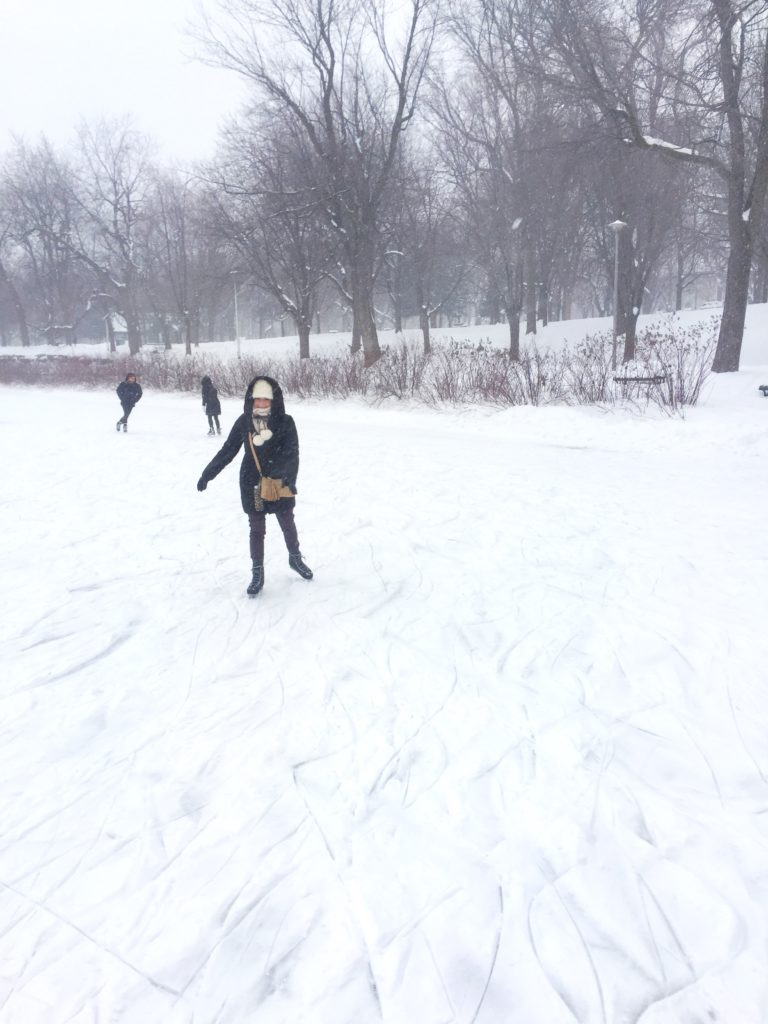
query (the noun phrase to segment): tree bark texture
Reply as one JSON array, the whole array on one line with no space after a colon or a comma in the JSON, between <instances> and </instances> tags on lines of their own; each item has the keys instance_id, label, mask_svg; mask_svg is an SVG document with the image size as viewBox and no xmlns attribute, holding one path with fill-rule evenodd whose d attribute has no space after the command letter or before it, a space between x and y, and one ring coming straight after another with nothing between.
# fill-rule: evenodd
<instances>
[{"instance_id":1,"label":"tree bark texture","mask_svg":"<svg viewBox=\"0 0 768 1024\"><path fill-rule=\"evenodd\" d=\"M20 339L22 346L27 347L30 345L30 341L29 330L25 310L23 304L16 288L11 278L8 274L2 262L0 260L0 280L6 287L10 295L13 308L16 316Z\"/></svg>"},{"instance_id":2,"label":"tree bark texture","mask_svg":"<svg viewBox=\"0 0 768 1024\"><path fill-rule=\"evenodd\" d=\"M310 356L310 326L305 322L301 322L297 324L299 340L299 355L300 359L308 359Z\"/></svg>"}]
</instances>

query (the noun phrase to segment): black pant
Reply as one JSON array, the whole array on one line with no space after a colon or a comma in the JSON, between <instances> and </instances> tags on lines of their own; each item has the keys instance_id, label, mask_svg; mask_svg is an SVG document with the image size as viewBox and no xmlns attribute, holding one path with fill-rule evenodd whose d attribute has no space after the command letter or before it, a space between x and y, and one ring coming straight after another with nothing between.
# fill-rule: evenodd
<instances>
[{"instance_id":1,"label":"black pant","mask_svg":"<svg viewBox=\"0 0 768 1024\"><path fill-rule=\"evenodd\" d=\"M208 418L209 428L212 431L214 428L214 422L217 431L220 431L220 428L218 415L212 414L214 415L208 414Z\"/></svg>"},{"instance_id":2,"label":"black pant","mask_svg":"<svg viewBox=\"0 0 768 1024\"><path fill-rule=\"evenodd\" d=\"M266 512L254 512L249 514L250 538L250 552L252 561L261 564L264 559L264 543L266 528ZM299 541L296 526L294 520L294 512L292 507L279 507L275 514L282 531L288 552L291 554L299 552Z\"/></svg>"},{"instance_id":3,"label":"black pant","mask_svg":"<svg viewBox=\"0 0 768 1024\"><path fill-rule=\"evenodd\" d=\"M121 404L123 411L123 415L118 422L125 424L127 424L128 419L134 407L134 405L121 402Z\"/></svg>"}]
</instances>

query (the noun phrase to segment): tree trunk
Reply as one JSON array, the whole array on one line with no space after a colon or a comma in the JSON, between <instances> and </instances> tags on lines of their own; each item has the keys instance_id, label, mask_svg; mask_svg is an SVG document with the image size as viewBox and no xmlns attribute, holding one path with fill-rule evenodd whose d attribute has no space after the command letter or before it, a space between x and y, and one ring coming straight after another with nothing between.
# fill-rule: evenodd
<instances>
[{"instance_id":1,"label":"tree trunk","mask_svg":"<svg viewBox=\"0 0 768 1024\"><path fill-rule=\"evenodd\" d=\"M27 320L24 308L17 290L13 282L7 273L2 261L0 261L0 282L4 283L11 297L11 302L15 312L18 326L21 345L27 348L30 344L30 338Z\"/></svg>"},{"instance_id":2,"label":"tree trunk","mask_svg":"<svg viewBox=\"0 0 768 1024\"><path fill-rule=\"evenodd\" d=\"M141 332L139 327L138 318L131 312L126 311L122 313L126 323L128 339L129 351L131 355L136 355L140 352L142 341Z\"/></svg>"},{"instance_id":3,"label":"tree trunk","mask_svg":"<svg viewBox=\"0 0 768 1024\"><path fill-rule=\"evenodd\" d=\"M729 132L728 225L729 250L723 310L715 355L712 368L713 372L738 372L749 291L749 284L754 238L759 236L768 179L768 153L763 136L768 118L768 51L763 40L762 51L762 90L756 163L748 184L744 134L744 109L740 104L739 89L743 67L743 49L734 44L733 31L735 27L743 28L729 0L711 0L720 29L720 77L723 88L723 108L726 114Z\"/></svg>"},{"instance_id":4,"label":"tree trunk","mask_svg":"<svg viewBox=\"0 0 768 1024\"><path fill-rule=\"evenodd\" d=\"M542 282L538 294L538 319L542 322L542 327L546 327L549 321L549 305L550 299L549 294L549 290L546 285Z\"/></svg>"},{"instance_id":5,"label":"tree trunk","mask_svg":"<svg viewBox=\"0 0 768 1024\"><path fill-rule=\"evenodd\" d=\"M720 329L712 368L713 372L735 372L739 370L740 357L749 291L749 282L751 265L752 245L749 225L739 216L735 225L733 216L729 218L730 249L728 258L724 302Z\"/></svg>"},{"instance_id":6,"label":"tree trunk","mask_svg":"<svg viewBox=\"0 0 768 1024\"><path fill-rule=\"evenodd\" d=\"M537 333L536 302L536 270L535 249L533 239L527 236L525 244L526 249L525 256L525 276L526 282L525 289L526 335Z\"/></svg>"},{"instance_id":7,"label":"tree trunk","mask_svg":"<svg viewBox=\"0 0 768 1024\"><path fill-rule=\"evenodd\" d=\"M401 274L400 259L399 256L395 267L390 268L388 283L388 288L389 296L393 311L393 327L395 333L402 333L402 295Z\"/></svg>"},{"instance_id":8,"label":"tree trunk","mask_svg":"<svg viewBox=\"0 0 768 1024\"><path fill-rule=\"evenodd\" d=\"M682 254L678 248L676 264L675 297L675 310L678 311L682 310L683 302L684 280L684 272Z\"/></svg>"},{"instance_id":9,"label":"tree trunk","mask_svg":"<svg viewBox=\"0 0 768 1024\"><path fill-rule=\"evenodd\" d=\"M106 327L109 346L109 351L112 353L116 353L117 349L114 328L111 316L108 314L105 318Z\"/></svg>"},{"instance_id":10,"label":"tree trunk","mask_svg":"<svg viewBox=\"0 0 768 1024\"><path fill-rule=\"evenodd\" d=\"M414 284L415 298L419 313L419 325L423 338L423 350L425 354L429 354L431 350L431 344L430 331L431 327L427 304L425 300L423 283L419 274L416 274Z\"/></svg>"},{"instance_id":11,"label":"tree trunk","mask_svg":"<svg viewBox=\"0 0 768 1024\"><path fill-rule=\"evenodd\" d=\"M520 322L518 312L507 310L507 316L509 327L510 340L509 355L514 361L519 361L520 357Z\"/></svg>"},{"instance_id":12,"label":"tree trunk","mask_svg":"<svg viewBox=\"0 0 768 1024\"><path fill-rule=\"evenodd\" d=\"M374 364L381 356L381 351L378 339L378 335L374 319L372 289L362 298L361 339L364 356L364 361L366 368Z\"/></svg>"},{"instance_id":13,"label":"tree trunk","mask_svg":"<svg viewBox=\"0 0 768 1024\"><path fill-rule=\"evenodd\" d=\"M419 314L420 328L422 332L423 340L423 350L425 354L429 354L431 350L430 329L430 322L426 306L422 304L419 308Z\"/></svg>"},{"instance_id":14,"label":"tree trunk","mask_svg":"<svg viewBox=\"0 0 768 1024\"><path fill-rule=\"evenodd\" d=\"M764 255L761 253L755 256L751 281L751 302L756 303L765 302L766 286L766 263Z\"/></svg>"},{"instance_id":15,"label":"tree trunk","mask_svg":"<svg viewBox=\"0 0 768 1024\"><path fill-rule=\"evenodd\" d=\"M624 319L624 342L623 363L631 362L635 357L636 353L636 336L637 324L639 313L636 313L631 309Z\"/></svg>"},{"instance_id":16,"label":"tree trunk","mask_svg":"<svg viewBox=\"0 0 768 1024\"><path fill-rule=\"evenodd\" d=\"M310 356L310 325L304 321L297 324L299 340L299 353L300 359L308 359Z\"/></svg>"},{"instance_id":17,"label":"tree trunk","mask_svg":"<svg viewBox=\"0 0 768 1024\"><path fill-rule=\"evenodd\" d=\"M352 262L353 271L351 277L353 312L353 328L352 351L356 353L362 345L365 366L369 367L380 358L381 354L374 316L374 295L373 253L369 246L361 245L357 254L357 259ZM359 330L359 336L355 335Z\"/></svg>"},{"instance_id":18,"label":"tree trunk","mask_svg":"<svg viewBox=\"0 0 768 1024\"><path fill-rule=\"evenodd\" d=\"M569 281L568 285L563 288L560 306L560 319L567 321L573 319L573 290L574 286L572 281Z\"/></svg>"},{"instance_id":19,"label":"tree trunk","mask_svg":"<svg viewBox=\"0 0 768 1024\"><path fill-rule=\"evenodd\" d=\"M352 316L351 341L350 350L353 355L360 351L362 346L361 333L358 316L354 305L353 303Z\"/></svg>"},{"instance_id":20,"label":"tree trunk","mask_svg":"<svg viewBox=\"0 0 768 1024\"><path fill-rule=\"evenodd\" d=\"M642 305L643 298L645 291L645 278L635 269L635 276L630 282L630 289L627 307L624 317L624 344L623 363L630 362L636 358L636 345L637 325ZM630 270L634 269L631 262Z\"/></svg>"},{"instance_id":21,"label":"tree trunk","mask_svg":"<svg viewBox=\"0 0 768 1024\"><path fill-rule=\"evenodd\" d=\"M185 314L184 318L185 336L185 354L189 356L192 354L192 324L189 314Z\"/></svg>"}]
</instances>

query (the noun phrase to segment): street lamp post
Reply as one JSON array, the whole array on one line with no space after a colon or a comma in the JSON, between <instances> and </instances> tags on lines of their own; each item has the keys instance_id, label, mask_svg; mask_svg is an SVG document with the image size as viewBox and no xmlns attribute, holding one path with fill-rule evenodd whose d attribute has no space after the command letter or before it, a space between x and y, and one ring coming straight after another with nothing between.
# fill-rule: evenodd
<instances>
[{"instance_id":1,"label":"street lamp post","mask_svg":"<svg viewBox=\"0 0 768 1024\"><path fill-rule=\"evenodd\" d=\"M237 359L240 360L241 356L241 351L238 308L238 278L239 270L234 270L229 272L233 277L234 309L234 324L236 345Z\"/></svg>"},{"instance_id":2,"label":"street lamp post","mask_svg":"<svg viewBox=\"0 0 768 1024\"><path fill-rule=\"evenodd\" d=\"M611 368L615 371L617 368L617 349L619 309L618 300L619 262L619 238L621 231L628 225L624 222L618 219L608 225L614 231L614 275L613 298L613 322Z\"/></svg>"}]
</instances>

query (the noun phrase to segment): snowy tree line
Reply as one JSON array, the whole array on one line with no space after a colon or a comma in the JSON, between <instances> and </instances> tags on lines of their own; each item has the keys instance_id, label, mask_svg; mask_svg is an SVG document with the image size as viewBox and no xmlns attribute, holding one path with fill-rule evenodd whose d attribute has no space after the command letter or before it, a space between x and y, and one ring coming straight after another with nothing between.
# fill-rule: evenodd
<instances>
[{"instance_id":1,"label":"snowy tree line","mask_svg":"<svg viewBox=\"0 0 768 1024\"><path fill-rule=\"evenodd\" d=\"M223 130L216 160L185 172L158 165L149 141L124 122L82 125L70 149L58 152L45 140L15 142L0 165L0 339L4 344L80 338L113 329L118 314L133 354L147 338L186 345L233 336L237 296L243 333L261 336L276 322L299 334L301 357L309 356L311 330L332 326L352 331L352 346L370 366L381 356L378 331L417 317L427 353L434 323L508 322L510 355L520 358L520 337L550 320L614 312L627 359L634 358L637 315L722 296L724 304L713 369L738 370L746 303L768 299L768 241L764 216L768 171L768 2L724 0L410 0L386 18L381 0L223 0L198 34L205 60L237 71L252 84L252 102ZM628 225L615 237L609 226L618 220Z\"/></svg>"}]
</instances>

